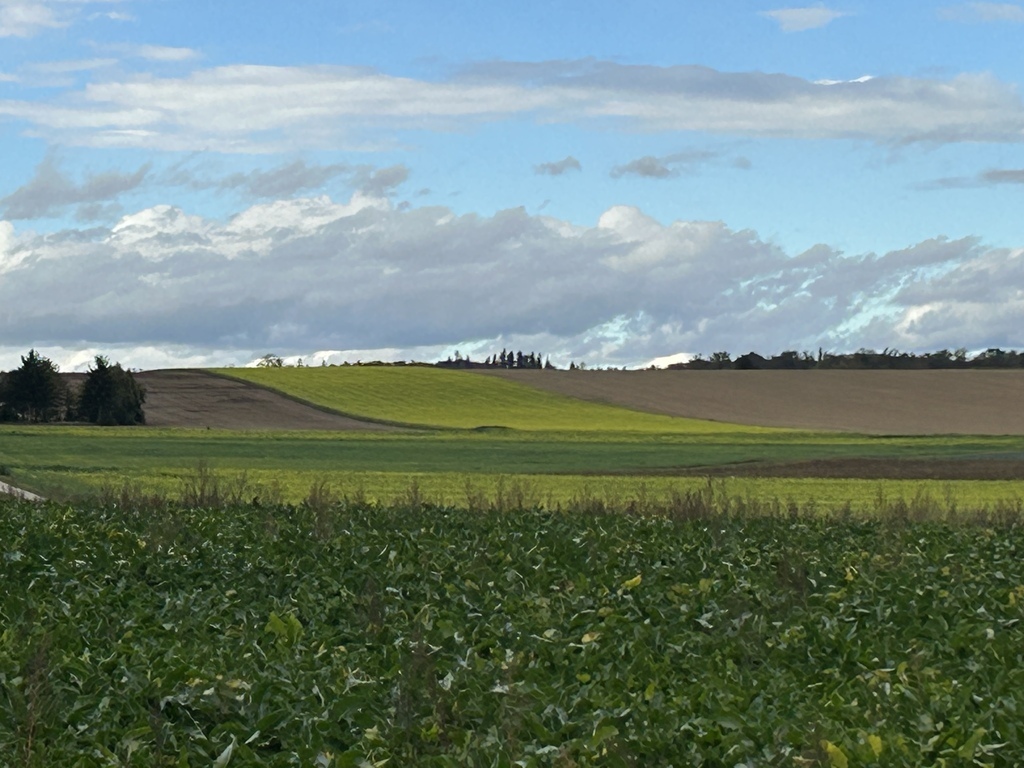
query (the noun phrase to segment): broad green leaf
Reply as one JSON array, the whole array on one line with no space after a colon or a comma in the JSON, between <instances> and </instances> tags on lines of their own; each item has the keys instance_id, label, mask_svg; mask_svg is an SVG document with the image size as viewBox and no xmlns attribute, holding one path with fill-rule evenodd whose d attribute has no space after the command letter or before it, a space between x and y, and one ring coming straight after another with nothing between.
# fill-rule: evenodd
<instances>
[{"instance_id":1,"label":"broad green leaf","mask_svg":"<svg viewBox=\"0 0 1024 768\"><path fill-rule=\"evenodd\" d=\"M822 746L826 753L830 764L836 768L848 768L849 764L848 758L845 754L838 746L827 740L822 740Z\"/></svg>"}]
</instances>

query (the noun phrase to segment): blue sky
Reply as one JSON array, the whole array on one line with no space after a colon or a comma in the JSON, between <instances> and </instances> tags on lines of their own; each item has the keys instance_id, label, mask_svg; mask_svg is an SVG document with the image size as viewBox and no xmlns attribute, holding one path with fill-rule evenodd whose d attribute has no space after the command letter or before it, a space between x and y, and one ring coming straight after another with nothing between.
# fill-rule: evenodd
<instances>
[{"instance_id":1,"label":"blue sky","mask_svg":"<svg viewBox=\"0 0 1024 768\"><path fill-rule=\"evenodd\" d=\"M268 352L315 360L433 358L459 349L481 357L508 345L599 365L632 366L680 353L872 348L1024 347L1024 245L1019 212L1024 181L1023 4L983 2L785 4L744 0L715 2L396 2L196 3L185 0L0 0L0 128L5 173L0 181L0 369L34 345L68 368L82 367L98 350L135 367L244 363Z\"/></svg>"}]
</instances>

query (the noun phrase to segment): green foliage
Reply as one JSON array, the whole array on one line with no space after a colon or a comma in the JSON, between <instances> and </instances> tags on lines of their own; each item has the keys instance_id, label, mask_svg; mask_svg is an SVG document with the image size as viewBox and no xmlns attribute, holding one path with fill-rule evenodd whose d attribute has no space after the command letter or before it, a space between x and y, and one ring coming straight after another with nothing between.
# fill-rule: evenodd
<instances>
[{"instance_id":1,"label":"green foliage","mask_svg":"<svg viewBox=\"0 0 1024 768\"><path fill-rule=\"evenodd\" d=\"M0 378L0 417L4 420L15 420L31 422L45 422L63 419L67 411L69 399L67 388L61 379L56 365L50 359L38 354L34 349L21 358L21 366Z\"/></svg>"},{"instance_id":2,"label":"green foliage","mask_svg":"<svg viewBox=\"0 0 1024 768\"><path fill-rule=\"evenodd\" d=\"M768 433L782 431L657 415L550 394L515 382L456 371L414 366L343 366L327 368L266 368L220 369L217 373L255 383L318 406L370 420L407 425L463 429L495 427L521 430L596 431L684 434L744 432Z\"/></svg>"},{"instance_id":3,"label":"green foliage","mask_svg":"<svg viewBox=\"0 0 1024 768\"><path fill-rule=\"evenodd\" d=\"M878 438L851 435L784 432L766 434L672 435L582 432L573 434L513 431L481 432L469 431L383 434L316 432L237 433L228 431L47 426L0 426L0 463L6 466L14 484L50 496L91 493L128 482L202 506L223 499L251 501L256 491L246 496L232 481L242 473L265 488L277 484L288 501L301 502L314 482L323 479L345 494L359 490L367 497L386 502L402 497L415 476L423 494L433 502L463 504L472 496L494 502L512 495L553 506L590 494L611 501L644 495L663 499L701 484L701 477L676 477L677 468L708 468L761 461L782 462L832 457L1006 459L1024 455L1024 437L946 437ZM873 508L878 495L910 502L923 493L945 506L987 506L1021 495L1020 481L895 481L769 477L722 479L728 496L815 502L825 509L851 503L858 508ZM198 462L229 485L196 471Z\"/></svg>"},{"instance_id":4,"label":"green foliage","mask_svg":"<svg viewBox=\"0 0 1024 768\"><path fill-rule=\"evenodd\" d=\"M350 505L226 509L37 505L0 501L0 562L6 587L0 594L0 750L6 765L193 765L522 765L531 766L730 765L1016 765L1024 762L1020 712L1024 674L1017 657L1024 641L1024 529L1016 522L972 525L791 516L737 517L708 511L691 518L586 515Z\"/></svg>"},{"instance_id":5,"label":"green foliage","mask_svg":"<svg viewBox=\"0 0 1024 768\"><path fill-rule=\"evenodd\" d=\"M145 401L145 390L136 381L132 373L123 369L119 363L111 365L108 359L98 355L95 359L94 366L90 368L80 394L78 411L80 417L87 421L105 426L145 424L143 405Z\"/></svg>"}]
</instances>

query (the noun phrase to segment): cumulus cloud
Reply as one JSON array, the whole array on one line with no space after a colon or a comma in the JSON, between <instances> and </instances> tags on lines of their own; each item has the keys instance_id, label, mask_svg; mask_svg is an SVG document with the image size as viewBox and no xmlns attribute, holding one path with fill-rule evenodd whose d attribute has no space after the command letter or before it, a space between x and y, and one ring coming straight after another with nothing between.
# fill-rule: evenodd
<instances>
[{"instance_id":1,"label":"cumulus cloud","mask_svg":"<svg viewBox=\"0 0 1024 768\"><path fill-rule=\"evenodd\" d=\"M581 171L582 167L579 161L574 157L570 155L559 161L543 163L534 166L534 172L539 175L544 175L559 176L571 171Z\"/></svg>"},{"instance_id":2,"label":"cumulus cloud","mask_svg":"<svg viewBox=\"0 0 1024 768\"><path fill-rule=\"evenodd\" d=\"M0 348L33 346L186 349L199 356L218 349L237 358L253 353L307 354L313 350L440 350L457 342L464 350L488 350L503 342L602 365L626 365L681 351L883 347L915 349L955 346L1022 345L1024 250L986 248L974 239L934 239L891 253L847 256L825 245L792 255L747 230L734 230L719 222L681 221L663 224L634 207L615 206L589 227L512 208L490 216L458 215L446 207L398 208L382 198L358 192L346 203L321 197L259 203L226 221L209 220L166 205L127 214L115 226L71 229L46 235L18 234L7 221L0 228Z\"/></svg>"},{"instance_id":3,"label":"cumulus cloud","mask_svg":"<svg viewBox=\"0 0 1024 768\"><path fill-rule=\"evenodd\" d=\"M729 73L698 66L650 66L585 60L540 62L493 62L469 67L448 80L426 81L388 75L374 70L343 67L287 67L239 65L196 70L184 77L109 77L45 102L0 100L0 115L28 124L32 132L65 144L174 150L258 153L317 149L363 149L394 145L400 132L409 130L454 131L487 121L526 119L626 128L654 132L697 132L743 136L866 140L880 143L990 141L1017 142L1024 139L1024 105L1016 88L989 75L959 75L950 79L881 77L815 82L792 76L754 72Z\"/></svg>"},{"instance_id":4,"label":"cumulus cloud","mask_svg":"<svg viewBox=\"0 0 1024 768\"><path fill-rule=\"evenodd\" d=\"M820 28L826 26L833 21L849 14L834 10L818 5L813 7L799 7L779 9L762 12L761 15L771 19L779 24L782 31L787 32L797 32Z\"/></svg>"},{"instance_id":5,"label":"cumulus cloud","mask_svg":"<svg viewBox=\"0 0 1024 768\"><path fill-rule=\"evenodd\" d=\"M940 17L950 21L984 23L1009 22L1024 23L1024 7L1014 3L970 2L963 4L945 8L940 10Z\"/></svg>"},{"instance_id":6,"label":"cumulus cloud","mask_svg":"<svg viewBox=\"0 0 1024 768\"><path fill-rule=\"evenodd\" d=\"M138 188L146 179L152 167L146 164L131 172L125 173L113 171L87 175L79 182L72 180L61 170L55 156L50 154L38 165L32 180L0 200L0 205L6 218L11 220L43 218L60 214L66 207L77 205L82 206L78 216L86 220L99 217L103 211L109 213L111 209L102 207L97 204L111 202L124 193Z\"/></svg>"}]
</instances>

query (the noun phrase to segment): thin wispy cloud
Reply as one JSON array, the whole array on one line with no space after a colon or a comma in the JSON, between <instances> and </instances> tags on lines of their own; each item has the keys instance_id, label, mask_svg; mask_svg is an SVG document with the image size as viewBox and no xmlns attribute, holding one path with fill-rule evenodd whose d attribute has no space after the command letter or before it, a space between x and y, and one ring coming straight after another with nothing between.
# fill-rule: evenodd
<instances>
[{"instance_id":1,"label":"thin wispy cloud","mask_svg":"<svg viewBox=\"0 0 1024 768\"><path fill-rule=\"evenodd\" d=\"M1024 23L1024 6L1012 3L978 2L971 2L940 9L940 17L948 21L983 23L997 23L1001 22Z\"/></svg>"},{"instance_id":2,"label":"thin wispy cloud","mask_svg":"<svg viewBox=\"0 0 1024 768\"><path fill-rule=\"evenodd\" d=\"M84 206L79 213L79 217L85 220L93 220L114 209L108 206L98 205L114 201L122 194L138 188L146 179L151 170L151 165L146 164L131 172L111 171L87 175L79 181L73 180L60 166L54 155L48 155L37 167L33 178L27 183L0 200L0 209L6 219L13 220L35 219L58 215L71 206Z\"/></svg>"},{"instance_id":3,"label":"thin wispy cloud","mask_svg":"<svg viewBox=\"0 0 1024 768\"><path fill-rule=\"evenodd\" d=\"M77 16L80 9L86 6L104 4L118 0L0 0L0 37L30 38L49 30L58 29L70 26ZM108 12L103 15L113 18L120 15L116 12Z\"/></svg>"},{"instance_id":4,"label":"thin wispy cloud","mask_svg":"<svg viewBox=\"0 0 1024 768\"><path fill-rule=\"evenodd\" d=\"M53 29L67 26L66 22L59 19L50 4L28 0L1 0L0 5L0 38L7 37L16 37L23 38L30 37L46 29Z\"/></svg>"},{"instance_id":5,"label":"thin wispy cloud","mask_svg":"<svg viewBox=\"0 0 1024 768\"><path fill-rule=\"evenodd\" d=\"M1007 185L1024 184L1024 169L990 169L971 176L960 176L939 178L918 186L918 188L926 190L963 189L989 187L1001 185Z\"/></svg>"},{"instance_id":6,"label":"thin wispy cloud","mask_svg":"<svg viewBox=\"0 0 1024 768\"><path fill-rule=\"evenodd\" d=\"M231 66L197 70L185 77L108 79L53 100L32 103L0 99L0 115L29 123L35 131L63 144L181 151L276 152L321 148L360 148L409 130L455 133L476 124L521 120L614 126L651 132L700 132L739 136L867 140L879 143L1021 141L1024 136L1024 105L1016 88L989 75L962 75L947 79L897 77L815 82L791 76L753 72L730 73L697 66L654 67L594 61L483 64L450 81L427 81L344 67Z\"/></svg>"},{"instance_id":7,"label":"thin wispy cloud","mask_svg":"<svg viewBox=\"0 0 1024 768\"><path fill-rule=\"evenodd\" d=\"M800 32L824 27L839 18L849 15L848 13L819 6L812 7L797 7L772 10L761 12L761 15L775 21L783 32Z\"/></svg>"},{"instance_id":8,"label":"thin wispy cloud","mask_svg":"<svg viewBox=\"0 0 1024 768\"><path fill-rule=\"evenodd\" d=\"M664 179L697 172L701 167L713 162L721 161L723 157L720 152L709 150L691 150L658 157L648 155L614 167L610 172L611 178L620 178L624 176L635 176L656 179ZM745 158L738 158L734 163L734 167L749 168L749 161Z\"/></svg>"},{"instance_id":9,"label":"thin wispy cloud","mask_svg":"<svg viewBox=\"0 0 1024 768\"><path fill-rule=\"evenodd\" d=\"M193 49L185 47L175 47L155 45L139 45L135 46L125 46L121 49L124 54L155 62L181 62L199 58L199 52Z\"/></svg>"},{"instance_id":10,"label":"thin wispy cloud","mask_svg":"<svg viewBox=\"0 0 1024 768\"><path fill-rule=\"evenodd\" d=\"M534 172L539 175L560 176L571 171L582 171L582 164L574 156L568 156L561 160L553 162L542 163L534 166Z\"/></svg>"}]
</instances>

